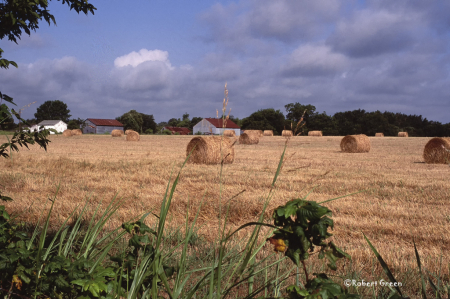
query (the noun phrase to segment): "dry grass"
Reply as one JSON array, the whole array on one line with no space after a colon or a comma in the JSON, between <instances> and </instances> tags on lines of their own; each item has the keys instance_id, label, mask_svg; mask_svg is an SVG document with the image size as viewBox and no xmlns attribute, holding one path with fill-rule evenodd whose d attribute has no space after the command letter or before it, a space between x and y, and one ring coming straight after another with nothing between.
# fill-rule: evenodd
<instances>
[{"instance_id":1,"label":"dry grass","mask_svg":"<svg viewBox=\"0 0 450 299\"><path fill-rule=\"evenodd\" d=\"M139 133L136 132L132 130L127 130L126 139L128 141L138 141L140 140L140 136Z\"/></svg>"},{"instance_id":2,"label":"dry grass","mask_svg":"<svg viewBox=\"0 0 450 299\"><path fill-rule=\"evenodd\" d=\"M399 132L398 135L398 137L409 137L408 132Z\"/></svg>"},{"instance_id":3,"label":"dry grass","mask_svg":"<svg viewBox=\"0 0 450 299\"><path fill-rule=\"evenodd\" d=\"M370 152L363 155L349 155L341 152L338 145L343 137L304 137L290 139L284 163L267 216L278 206L284 204L290 199L304 196L311 191L309 199L317 202L363 190L364 192L324 204L332 210L335 223L334 241L352 256L354 271L370 277L376 261L361 233L366 235L393 269L395 274L410 268L416 268L413 245L414 238L424 266L431 272L439 273L439 254L443 254L443 274L448 274L450 236L448 232L450 215L450 169L447 165L423 163L423 148L430 138L423 138L369 137L372 147ZM149 211L157 213L173 168L177 171L186 157L185 150L192 136L141 136L141 142L118 142L108 136L85 134L76 139L52 136L47 153L35 147L13 154L13 160L0 158L0 182L7 187L3 195L14 197L15 202L5 203L7 209L24 221L36 223L43 207L49 207L48 197L54 194L60 183L60 190L54 208L53 227L59 226L76 206L84 203L86 196L91 198L90 206L94 207L101 199L106 206L116 193L128 199L126 203L113 217L110 228L115 228L123 222ZM273 179L286 139L282 137L262 139L257 147L236 146L234 163L224 165L222 199L219 190L219 166L188 164L182 172L169 217L172 226L182 226L186 210L196 211L203 199L199 216L200 234L210 241L217 236L219 206L225 209L226 203L230 204L229 228L233 229L249 221L254 221L260 211ZM241 231L237 236L244 239L246 231ZM6 136L0 136L1 142L6 142ZM263 251L270 252L272 247L268 246ZM375 270L381 273L380 267L376 265ZM156 218L149 218L153 224ZM227 201L244 190L240 195Z\"/></svg>"},{"instance_id":4,"label":"dry grass","mask_svg":"<svg viewBox=\"0 0 450 299\"><path fill-rule=\"evenodd\" d=\"M112 130L111 135L113 137L122 137L124 134L125 133L121 130Z\"/></svg>"},{"instance_id":5,"label":"dry grass","mask_svg":"<svg viewBox=\"0 0 450 299\"><path fill-rule=\"evenodd\" d=\"M423 153L423 157L426 163L435 164L450 164L450 138L443 138L437 137L431 139L425 146Z\"/></svg>"},{"instance_id":6,"label":"dry grass","mask_svg":"<svg viewBox=\"0 0 450 299\"><path fill-rule=\"evenodd\" d=\"M72 131L73 130L65 130L62 135L62 136L66 137L70 137L74 135Z\"/></svg>"},{"instance_id":7,"label":"dry grass","mask_svg":"<svg viewBox=\"0 0 450 299\"><path fill-rule=\"evenodd\" d=\"M323 135L322 131L309 131L308 134L308 136L314 136L319 137L323 136Z\"/></svg>"},{"instance_id":8,"label":"dry grass","mask_svg":"<svg viewBox=\"0 0 450 299\"><path fill-rule=\"evenodd\" d=\"M340 146L342 152L351 153L366 153L370 151L370 142L369 138L365 135L363 134L359 134L361 135L348 135L344 137L341 141Z\"/></svg>"},{"instance_id":9,"label":"dry grass","mask_svg":"<svg viewBox=\"0 0 450 299\"><path fill-rule=\"evenodd\" d=\"M258 144L259 142L259 134L257 133L250 133L244 132L246 133L242 133L239 137L239 143L241 144L245 144L249 145L254 144Z\"/></svg>"},{"instance_id":10,"label":"dry grass","mask_svg":"<svg viewBox=\"0 0 450 299\"><path fill-rule=\"evenodd\" d=\"M212 136L207 137L199 136L191 139L186 148L186 157L190 156L188 162L198 164L219 164L223 162L225 164L230 164L234 162L235 156L234 141L231 139L226 137Z\"/></svg>"},{"instance_id":11,"label":"dry grass","mask_svg":"<svg viewBox=\"0 0 450 299\"><path fill-rule=\"evenodd\" d=\"M376 132L375 137L384 137L384 133L377 133Z\"/></svg>"},{"instance_id":12,"label":"dry grass","mask_svg":"<svg viewBox=\"0 0 450 299\"><path fill-rule=\"evenodd\" d=\"M273 130L264 130L263 135L266 136L273 136L274 134L273 135Z\"/></svg>"},{"instance_id":13,"label":"dry grass","mask_svg":"<svg viewBox=\"0 0 450 299\"><path fill-rule=\"evenodd\" d=\"M290 130L283 130L282 132L282 136L285 137L289 137L293 136L293 132Z\"/></svg>"}]
</instances>

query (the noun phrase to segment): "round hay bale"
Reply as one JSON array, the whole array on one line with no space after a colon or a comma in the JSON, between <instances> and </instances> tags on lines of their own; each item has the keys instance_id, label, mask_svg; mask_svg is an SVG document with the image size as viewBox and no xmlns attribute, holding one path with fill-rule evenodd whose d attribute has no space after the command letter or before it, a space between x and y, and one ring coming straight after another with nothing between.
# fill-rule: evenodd
<instances>
[{"instance_id":1,"label":"round hay bale","mask_svg":"<svg viewBox=\"0 0 450 299\"><path fill-rule=\"evenodd\" d=\"M255 133L244 133L239 136L239 143L242 144L258 144L259 142L259 135Z\"/></svg>"},{"instance_id":2,"label":"round hay bale","mask_svg":"<svg viewBox=\"0 0 450 299\"><path fill-rule=\"evenodd\" d=\"M139 133L136 132L132 130L127 130L128 132L126 135L126 140L129 141L138 141L140 140L140 136Z\"/></svg>"},{"instance_id":3,"label":"round hay bale","mask_svg":"<svg viewBox=\"0 0 450 299\"><path fill-rule=\"evenodd\" d=\"M384 133L377 133L376 132L375 137L384 137Z\"/></svg>"},{"instance_id":4,"label":"round hay bale","mask_svg":"<svg viewBox=\"0 0 450 299\"><path fill-rule=\"evenodd\" d=\"M286 137L290 137L294 135L293 134L291 130L283 130L282 132L282 136Z\"/></svg>"},{"instance_id":5,"label":"round hay bale","mask_svg":"<svg viewBox=\"0 0 450 299\"><path fill-rule=\"evenodd\" d=\"M423 157L426 163L433 164L450 164L450 137L441 138L443 137L435 137L428 141L424 148Z\"/></svg>"},{"instance_id":6,"label":"round hay bale","mask_svg":"<svg viewBox=\"0 0 450 299\"><path fill-rule=\"evenodd\" d=\"M70 130L72 131L72 135L76 136L81 135L83 134L81 130L82 129L73 129L75 130Z\"/></svg>"},{"instance_id":7,"label":"round hay bale","mask_svg":"<svg viewBox=\"0 0 450 299\"><path fill-rule=\"evenodd\" d=\"M309 131L308 134L308 136L314 136L319 137L323 136L322 131Z\"/></svg>"},{"instance_id":8,"label":"round hay bale","mask_svg":"<svg viewBox=\"0 0 450 299\"><path fill-rule=\"evenodd\" d=\"M73 134L72 130L65 130L62 135L65 137L69 137L73 136Z\"/></svg>"},{"instance_id":9,"label":"round hay bale","mask_svg":"<svg viewBox=\"0 0 450 299\"><path fill-rule=\"evenodd\" d=\"M360 135L348 135L344 137L341 141L340 146L342 152L353 153L360 153L369 152L370 150L370 141L369 139L366 135L362 134Z\"/></svg>"},{"instance_id":10,"label":"round hay bale","mask_svg":"<svg viewBox=\"0 0 450 299\"><path fill-rule=\"evenodd\" d=\"M124 134L125 133L121 130L112 130L111 134L113 138L114 137L122 137Z\"/></svg>"},{"instance_id":11,"label":"round hay bale","mask_svg":"<svg viewBox=\"0 0 450 299\"><path fill-rule=\"evenodd\" d=\"M408 133L406 132L399 132L398 135L398 137L408 137Z\"/></svg>"},{"instance_id":12,"label":"round hay bale","mask_svg":"<svg viewBox=\"0 0 450 299\"><path fill-rule=\"evenodd\" d=\"M236 137L235 131L233 130L224 130L224 131L223 135L227 137Z\"/></svg>"},{"instance_id":13,"label":"round hay bale","mask_svg":"<svg viewBox=\"0 0 450 299\"><path fill-rule=\"evenodd\" d=\"M133 131L134 133L134 130L129 129L127 130L126 130L124 134L127 135L128 135L128 133Z\"/></svg>"},{"instance_id":14,"label":"round hay bale","mask_svg":"<svg viewBox=\"0 0 450 299\"><path fill-rule=\"evenodd\" d=\"M273 136L273 130L264 130L263 135L266 136Z\"/></svg>"},{"instance_id":15,"label":"round hay bale","mask_svg":"<svg viewBox=\"0 0 450 299\"><path fill-rule=\"evenodd\" d=\"M224 138L217 136L209 136L207 137L199 136L191 139L191 140L187 146L186 153L186 158L190 153L191 155L189 158L188 163L201 164L219 164L223 161L224 164L230 164L234 162L235 153L234 148L234 142L229 138Z\"/></svg>"},{"instance_id":16,"label":"round hay bale","mask_svg":"<svg viewBox=\"0 0 450 299\"><path fill-rule=\"evenodd\" d=\"M259 137L263 136L263 131L261 130L245 130L244 133L251 134L253 134Z\"/></svg>"}]
</instances>

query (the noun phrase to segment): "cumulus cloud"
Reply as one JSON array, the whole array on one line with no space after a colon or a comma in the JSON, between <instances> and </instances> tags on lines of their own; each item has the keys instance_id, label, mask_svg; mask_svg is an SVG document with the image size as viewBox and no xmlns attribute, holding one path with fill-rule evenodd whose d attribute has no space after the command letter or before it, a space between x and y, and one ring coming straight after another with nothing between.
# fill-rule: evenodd
<instances>
[{"instance_id":1,"label":"cumulus cloud","mask_svg":"<svg viewBox=\"0 0 450 299\"><path fill-rule=\"evenodd\" d=\"M348 59L343 55L339 53L333 53L329 47L324 45L319 45L307 44L301 46L294 50L287 60L287 62L281 67L281 73L285 76L290 77L303 76L310 77L334 75L339 72L344 72L345 68L348 63Z\"/></svg>"},{"instance_id":2,"label":"cumulus cloud","mask_svg":"<svg viewBox=\"0 0 450 299\"><path fill-rule=\"evenodd\" d=\"M148 61L152 61L163 62L169 69L173 69L168 58L169 55L167 51L162 51L157 49L153 50L142 49L138 52L134 51L128 54L119 57L115 59L114 64L117 67L124 67L130 65L136 67L141 64Z\"/></svg>"}]
</instances>

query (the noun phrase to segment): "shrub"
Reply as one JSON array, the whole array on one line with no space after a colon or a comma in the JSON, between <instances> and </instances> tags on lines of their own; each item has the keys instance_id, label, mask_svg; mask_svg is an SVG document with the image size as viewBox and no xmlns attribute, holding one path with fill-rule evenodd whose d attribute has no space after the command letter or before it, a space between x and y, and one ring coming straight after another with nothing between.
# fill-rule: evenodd
<instances>
[{"instance_id":1,"label":"shrub","mask_svg":"<svg viewBox=\"0 0 450 299\"><path fill-rule=\"evenodd\" d=\"M147 129L146 131L145 129L145 134L153 134L153 130L151 129Z\"/></svg>"},{"instance_id":2,"label":"shrub","mask_svg":"<svg viewBox=\"0 0 450 299\"><path fill-rule=\"evenodd\" d=\"M172 132L169 130L164 130L164 132L163 130L161 134L166 135L172 135Z\"/></svg>"}]
</instances>

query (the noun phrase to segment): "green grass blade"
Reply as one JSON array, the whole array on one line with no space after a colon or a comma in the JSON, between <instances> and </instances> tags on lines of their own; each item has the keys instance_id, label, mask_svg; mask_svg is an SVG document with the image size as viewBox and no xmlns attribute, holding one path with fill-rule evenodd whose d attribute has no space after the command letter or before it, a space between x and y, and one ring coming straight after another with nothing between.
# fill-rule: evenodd
<instances>
[{"instance_id":1,"label":"green grass blade","mask_svg":"<svg viewBox=\"0 0 450 299\"><path fill-rule=\"evenodd\" d=\"M381 256L375 248L368 239L364 233L362 234L369 245L371 249L374 253L382 267L384 271L390 280L391 282L395 284L395 288L399 295L403 297L403 296L398 286L398 284L392 273L385 262Z\"/></svg>"},{"instance_id":2,"label":"green grass blade","mask_svg":"<svg viewBox=\"0 0 450 299\"><path fill-rule=\"evenodd\" d=\"M419 272L421 279L421 289L422 297L423 299L427 299L426 292L426 287L425 282L422 271L421 263L418 251L414 240L413 241L415 251L415 255L418 266Z\"/></svg>"}]
</instances>

